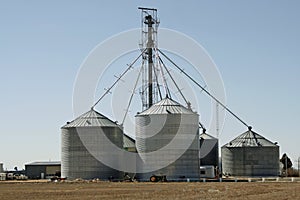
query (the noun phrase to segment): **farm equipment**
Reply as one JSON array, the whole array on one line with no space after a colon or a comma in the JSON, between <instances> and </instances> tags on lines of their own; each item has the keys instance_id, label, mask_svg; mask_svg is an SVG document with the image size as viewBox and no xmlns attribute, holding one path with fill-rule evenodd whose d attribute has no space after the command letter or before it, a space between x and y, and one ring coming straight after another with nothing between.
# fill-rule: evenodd
<instances>
[{"instance_id":1,"label":"farm equipment","mask_svg":"<svg viewBox=\"0 0 300 200\"><path fill-rule=\"evenodd\" d=\"M166 175L152 175L150 178L150 182L167 182L167 180Z\"/></svg>"}]
</instances>

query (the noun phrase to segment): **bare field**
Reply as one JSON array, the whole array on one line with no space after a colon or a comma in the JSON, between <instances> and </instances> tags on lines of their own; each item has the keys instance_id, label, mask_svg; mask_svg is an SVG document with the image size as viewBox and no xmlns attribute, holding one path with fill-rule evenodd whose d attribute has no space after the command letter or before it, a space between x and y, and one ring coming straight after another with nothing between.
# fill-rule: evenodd
<instances>
[{"instance_id":1,"label":"bare field","mask_svg":"<svg viewBox=\"0 0 300 200\"><path fill-rule=\"evenodd\" d=\"M281 199L300 199L300 182L269 182L271 183L253 182L250 183L246 182L221 182L205 182L207 183L200 182L188 183L184 182L178 183L173 182L165 183L137 183L115 182L100 182L96 183L78 182L52 183L40 182L0 182L0 200L25 199L36 199L40 200L47 199L69 200L78 199L128 199L132 200L149 199L219 199Z\"/></svg>"}]
</instances>

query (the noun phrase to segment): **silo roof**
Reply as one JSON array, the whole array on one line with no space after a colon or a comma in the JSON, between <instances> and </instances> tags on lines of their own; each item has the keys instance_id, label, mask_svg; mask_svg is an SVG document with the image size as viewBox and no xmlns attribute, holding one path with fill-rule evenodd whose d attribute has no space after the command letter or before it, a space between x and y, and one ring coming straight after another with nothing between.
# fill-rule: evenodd
<instances>
[{"instance_id":1,"label":"silo roof","mask_svg":"<svg viewBox=\"0 0 300 200\"><path fill-rule=\"evenodd\" d=\"M224 146L229 147L257 147L261 146L266 147L274 147L278 145L272 142L255 132L250 129L244 133L240 135L230 142L224 145Z\"/></svg>"},{"instance_id":2,"label":"silo roof","mask_svg":"<svg viewBox=\"0 0 300 200\"><path fill-rule=\"evenodd\" d=\"M173 100L168 97L167 97L156 103L146 110L142 112L137 114L137 115L141 115L160 114L196 114L196 112L194 112L190 109L187 108L183 106L177 102Z\"/></svg>"},{"instance_id":3,"label":"silo roof","mask_svg":"<svg viewBox=\"0 0 300 200\"><path fill-rule=\"evenodd\" d=\"M70 122L66 122L68 123L61 128L81 127L91 127L95 126L108 127L121 127L115 122L114 122L105 116L101 114L93 109L92 109L87 112L83 114L77 118Z\"/></svg>"},{"instance_id":4,"label":"silo roof","mask_svg":"<svg viewBox=\"0 0 300 200\"><path fill-rule=\"evenodd\" d=\"M135 140L126 134L123 134L124 149L125 148L135 147Z\"/></svg>"},{"instance_id":5,"label":"silo roof","mask_svg":"<svg viewBox=\"0 0 300 200\"><path fill-rule=\"evenodd\" d=\"M218 139L206 133L202 133L201 135L200 133L200 137L199 135L200 139L205 139L203 140L209 139L214 140L218 140Z\"/></svg>"}]
</instances>

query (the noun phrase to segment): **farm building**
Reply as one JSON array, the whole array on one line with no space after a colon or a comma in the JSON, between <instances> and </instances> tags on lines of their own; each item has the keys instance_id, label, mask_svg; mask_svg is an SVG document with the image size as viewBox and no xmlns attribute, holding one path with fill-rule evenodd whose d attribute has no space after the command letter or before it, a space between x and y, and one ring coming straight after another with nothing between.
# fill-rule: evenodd
<instances>
[{"instance_id":1,"label":"farm building","mask_svg":"<svg viewBox=\"0 0 300 200\"><path fill-rule=\"evenodd\" d=\"M61 170L61 162L59 161L51 161L47 162L35 162L27 164L25 164L26 177L27 175L29 179L43 179L48 177L59 176L60 176Z\"/></svg>"}]
</instances>

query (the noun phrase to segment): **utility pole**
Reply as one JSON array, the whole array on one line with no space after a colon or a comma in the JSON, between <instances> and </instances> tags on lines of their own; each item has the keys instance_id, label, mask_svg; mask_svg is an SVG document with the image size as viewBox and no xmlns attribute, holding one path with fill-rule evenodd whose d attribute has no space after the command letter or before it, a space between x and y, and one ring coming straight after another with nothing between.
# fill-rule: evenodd
<instances>
[{"instance_id":1,"label":"utility pole","mask_svg":"<svg viewBox=\"0 0 300 200\"><path fill-rule=\"evenodd\" d=\"M216 102L216 135L218 139L219 137L219 104L220 103Z\"/></svg>"}]
</instances>

